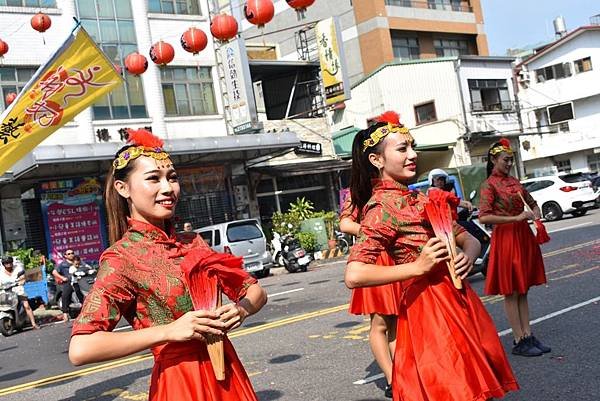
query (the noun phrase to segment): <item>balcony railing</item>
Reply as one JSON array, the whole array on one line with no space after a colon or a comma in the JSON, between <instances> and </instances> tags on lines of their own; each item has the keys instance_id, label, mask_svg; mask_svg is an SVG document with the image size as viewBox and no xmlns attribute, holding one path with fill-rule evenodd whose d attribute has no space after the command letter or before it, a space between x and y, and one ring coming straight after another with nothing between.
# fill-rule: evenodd
<instances>
[{"instance_id":1,"label":"balcony railing","mask_svg":"<svg viewBox=\"0 0 600 401\"><path fill-rule=\"evenodd\" d=\"M501 113L512 112L516 111L515 103L511 101L501 101L503 102L491 103L475 102L471 103L471 112L476 113L494 112Z\"/></svg>"},{"instance_id":2,"label":"balcony railing","mask_svg":"<svg viewBox=\"0 0 600 401\"><path fill-rule=\"evenodd\" d=\"M404 0L385 0L385 4L390 6L394 6L414 8L431 9L448 11L465 12L473 12L472 7L461 2L457 1L426 1Z\"/></svg>"}]
</instances>

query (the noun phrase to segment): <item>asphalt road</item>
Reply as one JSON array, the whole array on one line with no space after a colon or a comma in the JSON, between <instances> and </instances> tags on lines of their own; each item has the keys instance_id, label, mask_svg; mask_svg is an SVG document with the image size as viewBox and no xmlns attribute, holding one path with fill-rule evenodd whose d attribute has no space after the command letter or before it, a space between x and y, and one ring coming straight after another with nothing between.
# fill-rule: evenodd
<instances>
[{"instance_id":1,"label":"asphalt road","mask_svg":"<svg viewBox=\"0 0 600 401\"><path fill-rule=\"evenodd\" d=\"M385 385L368 347L368 320L346 313L349 294L343 283L344 261L334 261L312 268L306 273L274 275L260 281L269 293L269 303L260 313L247 320L244 326L231 334L232 340L250 376L260 400L339 400L366 401L385 400L381 389ZM600 357L598 336L600 326L600 210L592 210L585 216L547 224L553 241L543 246L549 285L533 288L530 293L530 305L535 334L554 349L551 353L537 358L509 357L522 389L518 392L507 396L505 400L547 401L551 400L596 401L600 399ZM0 400L103 400L146 400L152 359L145 353L117 361L83 368L72 367L67 360L67 350L70 328L64 324L56 324L37 331L27 331L9 338L0 338ZM500 297L481 297L495 321L505 347L509 352L511 338ZM483 277L475 274L470 280L475 290L482 295Z\"/></svg>"}]
</instances>

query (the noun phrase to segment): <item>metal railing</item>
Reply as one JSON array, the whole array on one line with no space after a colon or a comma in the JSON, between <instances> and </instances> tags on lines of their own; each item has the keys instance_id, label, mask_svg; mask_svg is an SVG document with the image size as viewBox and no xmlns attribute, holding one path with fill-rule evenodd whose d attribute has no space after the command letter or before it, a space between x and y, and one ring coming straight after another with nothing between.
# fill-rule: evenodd
<instances>
[{"instance_id":1,"label":"metal railing","mask_svg":"<svg viewBox=\"0 0 600 401\"><path fill-rule=\"evenodd\" d=\"M431 9L448 11L463 12L473 12L472 7L469 5L458 2L449 1L445 2L435 1L427 1L405 0L385 0L385 5L394 6L414 8Z\"/></svg>"},{"instance_id":2,"label":"metal railing","mask_svg":"<svg viewBox=\"0 0 600 401\"><path fill-rule=\"evenodd\" d=\"M495 103L488 103L484 104L483 102L475 102L471 103L471 112L475 113L492 112L512 112L516 111L515 102L511 101L502 101Z\"/></svg>"}]
</instances>

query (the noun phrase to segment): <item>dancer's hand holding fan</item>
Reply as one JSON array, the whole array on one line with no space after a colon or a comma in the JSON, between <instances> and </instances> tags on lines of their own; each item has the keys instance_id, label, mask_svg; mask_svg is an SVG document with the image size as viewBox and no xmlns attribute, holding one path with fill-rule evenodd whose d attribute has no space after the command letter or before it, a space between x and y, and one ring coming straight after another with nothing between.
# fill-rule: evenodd
<instances>
[{"instance_id":1,"label":"dancer's hand holding fan","mask_svg":"<svg viewBox=\"0 0 600 401\"><path fill-rule=\"evenodd\" d=\"M535 219L534 222L536 229L536 239L539 244L544 244L550 241L550 238L545 227L541 221L541 219ZM526 210L532 213L534 212L524 199L523 195L519 192L519 196L523 202Z\"/></svg>"},{"instance_id":2,"label":"dancer's hand holding fan","mask_svg":"<svg viewBox=\"0 0 600 401\"><path fill-rule=\"evenodd\" d=\"M455 288L462 289L463 287L461 279L456 275L455 268L455 259L457 254L455 237L453 231L453 224L452 211L445 191L438 190L429 192L429 200L425 205L425 212L427 217L431 224L435 234L438 238L444 242L448 251L450 258L447 262L448 269Z\"/></svg>"},{"instance_id":3,"label":"dancer's hand holding fan","mask_svg":"<svg viewBox=\"0 0 600 401\"><path fill-rule=\"evenodd\" d=\"M228 288L242 288L246 276L242 267L242 258L226 254L220 254L204 248L196 248L189 252L182 261L181 266L192 301L195 310L216 310L222 305L222 291L228 292L222 283L227 283ZM208 351L217 380L225 380L225 367L222 335L206 334L206 340Z\"/></svg>"}]
</instances>

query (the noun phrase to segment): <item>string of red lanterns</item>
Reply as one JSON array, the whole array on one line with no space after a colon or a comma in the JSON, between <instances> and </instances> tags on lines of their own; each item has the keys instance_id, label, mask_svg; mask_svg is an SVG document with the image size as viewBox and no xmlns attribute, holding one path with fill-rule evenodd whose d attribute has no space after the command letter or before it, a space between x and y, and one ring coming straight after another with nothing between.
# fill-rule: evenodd
<instances>
[{"instance_id":1,"label":"string of red lanterns","mask_svg":"<svg viewBox=\"0 0 600 401\"><path fill-rule=\"evenodd\" d=\"M8 54L9 47L7 43L1 39L0 40L0 60L7 52Z\"/></svg>"},{"instance_id":2,"label":"string of red lanterns","mask_svg":"<svg viewBox=\"0 0 600 401\"><path fill-rule=\"evenodd\" d=\"M193 27L191 27L182 34L180 41L182 48L186 51L194 54L195 55L206 48L208 43L208 38L206 34L200 29Z\"/></svg>"},{"instance_id":3,"label":"string of red lanterns","mask_svg":"<svg viewBox=\"0 0 600 401\"><path fill-rule=\"evenodd\" d=\"M33 29L41 33L43 33L50 28L52 23L51 18L47 15L43 13L39 12L41 13L38 13L32 17L30 23Z\"/></svg>"},{"instance_id":4,"label":"string of red lanterns","mask_svg":"<svg viewBox=\"0 0 600 401\"><path fill-rule=\"evenodd\" d=\"M272 0L248 0L244 7L244 14L247 20L252 24L257 25L258 28L263 28L265 24L271 21L275 13L275 9Z\"/></svg>"},{"instance_id":5,"label":"string of red lanterns","mask_svg":"<svg viewBox=\"0 0 600 401\"><path fill-rule=\"evenodd\" d=\"M233 38L237 35L238 31L238 24L235 18L230 15L226 14L218 14L213 17L210 24L210 30L213 36L217 39L224 42L229 40Z\"/></svg>"},{"instance_id":6,"label":"string of red lanterns","mask_svg":"<svg viewBox=\"0 0 600 401\"><path fill-rule=\"evenodd\" d=\"M7 106L11 104L16 99L17 95L17 94L13 92L9 92L5 97L5 102Z\"/></svg>"},{"instance_id":7,"label":"string of red lanterns","mask_svg":"<svg viewBox=\"0 0 600 401\"><path fill-rule=\"evenodd\" d=\"M314 4L315 0L286 0L287 4L292 8L296 10L297 14L299 20L305 18L305 12L307 8Z\"/></svg>"},{"instance_id":8,"label":"string of red lanterns","mask_svg":"<svg viewBox=\"0 0 600 401\"><path fill-rule=\"evenodd\" d=\"M147 70L148 66L148 62L145 56L142 55L137 52L133 52L126 57L124 61L125 67L128 73L138 76L143 73Z\"/></svg>"},{"instance_id":9,"label":"string of red lanterns","mask_svg":"<svg viewBox=\"0 0 600 401\"><path fill-rule=\"evenodd\" d=\"M174 58L175 53L173 46L168 43L161 40L153 45L151 47L149 53L150 58L154 63L158 65L163 66L171 62Z\"/></svg>"}]
</instances>

